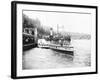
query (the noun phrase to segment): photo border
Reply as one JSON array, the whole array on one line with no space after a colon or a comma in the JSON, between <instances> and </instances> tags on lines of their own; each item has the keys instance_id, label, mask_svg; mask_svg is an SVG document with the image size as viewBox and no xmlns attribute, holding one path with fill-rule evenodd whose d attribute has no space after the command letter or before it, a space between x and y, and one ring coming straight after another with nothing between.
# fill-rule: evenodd
<instances>
[{"instance_id":1,"label":"photo border","mask_svg":"<svg viewBox=\"0 0 100 80\"><path fill-rule=\"evenodd\" d=\"M11 4L11 78L15 79L28 78L35 78L44 77L48 77L63 76L74 75L78 75L93 74L97 74L98 72L98 7L96 6L82 5L78 5L68 4L64 4L50 3L35 2L31 2L17 1L12 1ZM87 8L92 8L96 9L96 28L95 26L96 30L96 59L95 57L96 61L96 71L94 72L89 72L75 73L71 73L65 74L67 73L63 74L55 74L45 75L41 75L33 76L35 75L26 76L22 76L18 77L17 74L17 4L29 4L38 5L53 6L68 7L72 7Z\"/></svg>"}]
</instances>

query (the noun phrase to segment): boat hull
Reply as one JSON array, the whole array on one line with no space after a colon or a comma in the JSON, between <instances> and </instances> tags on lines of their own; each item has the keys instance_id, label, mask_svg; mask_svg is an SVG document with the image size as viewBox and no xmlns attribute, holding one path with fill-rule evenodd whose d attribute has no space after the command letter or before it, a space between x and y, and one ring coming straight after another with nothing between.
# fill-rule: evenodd
<instances>
[{"instance_id":1,"label":"boat hull","mask_svg":"<svg viewBox=\"0 0 100 80\"><path fill-rule=\"evenodd\" d=\"M51 48L52 50L66 54L73 55L74 55L74 51L67 50L63 50Z\"/></svg>"}]
</instances>

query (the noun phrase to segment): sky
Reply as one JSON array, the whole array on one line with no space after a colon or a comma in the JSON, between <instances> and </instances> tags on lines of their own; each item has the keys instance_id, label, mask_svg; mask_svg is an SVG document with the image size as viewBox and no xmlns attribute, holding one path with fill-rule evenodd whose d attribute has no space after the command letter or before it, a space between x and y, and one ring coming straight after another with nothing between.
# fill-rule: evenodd
<instances>
[{"instance_id":1,"label":"sky","mask_svg":"<svg viewBox=\"0 0 100 80\"><path fill-rule=\"evenodd\" d=\"M91 29L92 23L91 25L92 20L91 22L92 18L91 20L91 14L83 14L69 13L65 13L51 12L46 12L32 11L24 11L22 12L30 18L33 19L39 19L42 25L47 26L49 26L53 28L53 30L57 30L57 24L59 27L59 31L72 32L84 33L91 34Z\"/></svg>"}]
</instances>

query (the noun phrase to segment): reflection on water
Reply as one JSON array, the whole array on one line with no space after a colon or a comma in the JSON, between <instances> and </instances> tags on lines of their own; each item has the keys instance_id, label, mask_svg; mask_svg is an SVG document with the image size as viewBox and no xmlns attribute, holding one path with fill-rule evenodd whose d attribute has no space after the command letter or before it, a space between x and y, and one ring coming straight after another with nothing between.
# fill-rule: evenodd
<instances>
[{"instance_id":1,"label":"reflection on water","mask_svg":"<svg viewBox=\"0 0 100 80\"><path fill-rule=\"evenodd\" d=\"M91 66L91 49L90 45L91 47L90 42L92 41L88 40L74 40L73 39L72 44L74 47L74 56L72 56L66 53L67 54L57 52L50 49L36 48L34 48L28 51L25 51L22 60L23 58L22 62L23 60L22 66L23 64L23 69L40 69L55 68L61 68L74 67L78 67Z\"/></svg>"}]
</instances>

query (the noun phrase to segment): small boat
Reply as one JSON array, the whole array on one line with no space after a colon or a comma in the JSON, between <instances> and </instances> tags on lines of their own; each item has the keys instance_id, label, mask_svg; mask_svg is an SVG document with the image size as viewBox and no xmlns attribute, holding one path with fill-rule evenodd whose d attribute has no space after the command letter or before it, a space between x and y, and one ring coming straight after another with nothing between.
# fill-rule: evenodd
<instances>
[{"instance_id":1,"label":"small boat","mask_svg":"<svg viewBox=\"0 0 100 80\"><path fill-rule=\"evenodd\" d=\"M70 45L68 46L62 46L64 47L60 46L50 46L50 50L51 49L55 51L60 52L65 54L74 55L74 47Z\"/></svg>"},{"instance_id":2,"label":"small boat","mask_svg":"<svg viewBox=\"0 0 100 80\"><path fill-rule=\"evenodd\" d=\"M40 48L44 48L49 49L49 44L38 44L39 49Z\"/></svg>"},{"instance_id":3,"label":"small boat","mask_svg":"<svg viewBox=\"0 0 100 80\"><path fill-rule=\"evenodd\" d=\"M41 48L47 48L48 50L49 46L49 44L51 44L44 39L38 39L38 47Z\"/></svg>"}]
</instances>

